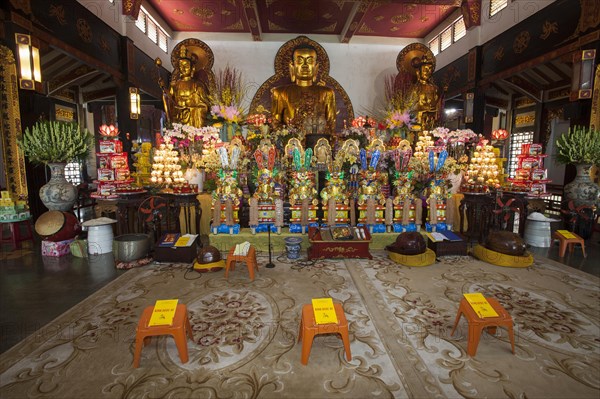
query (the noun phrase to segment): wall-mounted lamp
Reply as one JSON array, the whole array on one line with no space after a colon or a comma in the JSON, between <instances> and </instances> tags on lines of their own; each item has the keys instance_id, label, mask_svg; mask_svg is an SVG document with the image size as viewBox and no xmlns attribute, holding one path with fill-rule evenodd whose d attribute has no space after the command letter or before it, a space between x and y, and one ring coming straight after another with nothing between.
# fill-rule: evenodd
<instances>
[{"instance_id":1,"label":"wall-mounted lamp","mask_svg":"<svg viewBox=\"0 0 600 399\"><path fill-rule=\"evenodd\" d=\"M595 64L596 50L594 49L578 51L573 57L573 71L572 86L570 98L571 101L582 99L591 99L593 90L594 68Z\"/></svg>"},{"instance_id":2,"label":"wall-mounted lamp","mask_svg":"<svg viewBox=\"0 0 600 399\"><path fill-rule=\"evenodd\" d=\"M130 119L138 119L140 114L141 105L140 104L140 100L139 89L135 87L130 87L129 89L130 105Z\"/></svg>"},{"instance_id":3,"label":"wall-mounted lamp","mask_svg":"<svg viewBox=\"0 0 600 399\"><path fill-rule=\"evenodd\" d=\"M17 49L18 55L20 76L19 81L19 86L21 89L32 90L36 90L36 82L41 84L41 73L39 48L32 44L32 40L30 35L19 33L15 33L15 41L17 45Z\"/></svg>"},{"instance_id":4,"label":"wall-mounted lamp","mask_svg":"<svg viewBox=\"0 0 600 399\"><path fill-rule=\"evenodd\" d=\"M472 123L474 120L473 116L474 104L474 93L470 92L469 92L465 94L465 98L464 113L465 123Z\"/></svg>"}]
</instances>

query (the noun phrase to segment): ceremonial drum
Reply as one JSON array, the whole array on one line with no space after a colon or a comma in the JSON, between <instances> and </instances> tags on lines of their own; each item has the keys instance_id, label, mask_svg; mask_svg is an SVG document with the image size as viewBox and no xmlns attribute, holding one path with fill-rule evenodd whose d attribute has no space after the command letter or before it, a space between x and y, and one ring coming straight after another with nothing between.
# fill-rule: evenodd
<instances>
[{"instance_id":1,"label":"ceremonial drum","mask_svg":"<svg viewBox=\"0 0 600 399\"><path fill-rule=\"evenodd\" d=\"M65 211L52 210L44 213L37 220L35 224L35 230L37 233L43 240L56 242L71 239L78 235L81 231L81 227L75 215Z\"/></svg>"}]
</instances>

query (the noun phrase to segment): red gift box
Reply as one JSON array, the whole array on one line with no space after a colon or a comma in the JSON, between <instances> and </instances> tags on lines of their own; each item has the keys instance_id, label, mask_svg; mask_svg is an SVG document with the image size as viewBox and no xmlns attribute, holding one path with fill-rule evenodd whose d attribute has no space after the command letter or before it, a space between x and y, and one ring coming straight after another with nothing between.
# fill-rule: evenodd
<instances>
[{"instance_id":1,"label":"red gift box","mask_svg":"<svg viewBox=\"0 0 600 399\"><path fill-rule=\"evenodd\" d=\"M98 169L98 180L101 181L110 181L115 180L115 173L113 169Z\"/></svg>"},{"instance_id":2,"label":"red gift box","mask_svg":"<svg viewBox=\"0 0 600 399\"><path fill-rule=\"evenodd\" d=\"M100 139L99 144L100 153L121 153L123 148L122 146L122 142L119 140L101 140Z\"/></svg>"},{"instance_id":3,"label":"red gift box","mask_svg":"<svg viewBox=\"0 0 600 399\"><path fill-rule=\"evenodd\" d=\"M128 168L128 162L127 155L123 153L124 154L113 155L111 156L110 161L110 167L113 169L124 169Z\"/></svg>"},{"instance_id":4,"label":"red gift box","mask_svg":"<svg viewBox=\"0 0 600 399\"><path fill-rule=\"evenodd\" d=\"M114 175L114 180L119 181L124 181L129 179L130 177L130 171L127 169L116 169Z\"/></svg>"}]
</instances>

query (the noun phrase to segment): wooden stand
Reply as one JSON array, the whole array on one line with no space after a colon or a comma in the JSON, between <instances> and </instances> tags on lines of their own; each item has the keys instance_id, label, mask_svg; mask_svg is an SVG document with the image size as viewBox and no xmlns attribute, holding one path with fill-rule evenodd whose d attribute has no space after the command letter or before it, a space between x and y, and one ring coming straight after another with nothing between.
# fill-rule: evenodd
<instances>
[{"instance_id":1,"label":"wooden stand","mask_svg":"<svg viewBox=\"0 0 600 399\"><path fill-rule=\"evenodd\" d=\"M479 193L464 193L464 197L459 207L460 221L460 233L465 235L470 242L476 240L482 244L486 238L491 226L494 206L494 200L491 194ZM464 220L465 216L468 223L468 227L466 232L464 228Z\"/></svg>"},{"instance_id":2,"label":"wooden stand","mask_svg":"<svg viewBox=\"0 0 600 399\"><path fill-rule=\"evenodd\" d=\"M326 237L322 237L320 228L310 226L308 235L311 246L308 249L308 259L347 258L363 258L372 259L372 255L369 252L369 244L371 241L371 236L367 229L363 228L365 239L358 239L357 237L347 240L338 240L330 239Z\"/></svg>"}]
</instances>

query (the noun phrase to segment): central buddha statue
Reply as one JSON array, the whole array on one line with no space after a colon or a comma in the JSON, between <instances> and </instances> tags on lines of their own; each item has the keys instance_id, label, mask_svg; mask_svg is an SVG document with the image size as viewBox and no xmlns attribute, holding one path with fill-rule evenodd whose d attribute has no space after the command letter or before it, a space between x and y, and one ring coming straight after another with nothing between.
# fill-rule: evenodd
<instances>
[{"instance_id":1,"label":"central buddha statue","mask_svg":"<svg viewBox=\"0 0 600 399\"><path fill-rule=\"evenodd\" d=\"M336 103L334 90L328 87L316 84L318 69L317 54L314 48L306 46L299 46L294 49L293 58L289 64L289 69L292 83L271 89L273 123L276 128L282 125L293 126L304 131L306 135L330 135L334 133L336 122Z\"/></svg>"}]
</instances>

